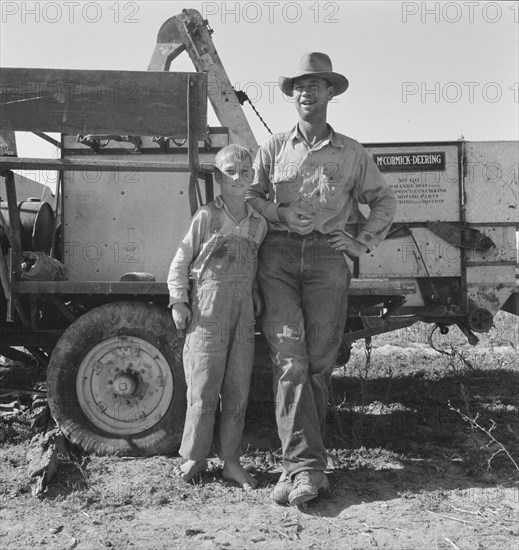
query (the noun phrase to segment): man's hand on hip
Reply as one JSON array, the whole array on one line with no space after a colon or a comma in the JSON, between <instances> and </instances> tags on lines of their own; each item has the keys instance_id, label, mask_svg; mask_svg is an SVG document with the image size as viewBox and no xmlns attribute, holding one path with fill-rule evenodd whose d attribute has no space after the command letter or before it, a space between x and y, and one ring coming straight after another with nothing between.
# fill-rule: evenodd
<instances>
[{"instance_id":1,"label":"man's hand on hip","mask_svg":"<svg viewBox=\"0 0 519 550\"><path fill-rule=\"evenodd\" d=\"M293 206L281 207L278 208L278 215L281 221L287 224L290 231L304 235L311 233L314 229L314 221L305 210L298 206Z\"/></svg>"},{"instance_id":2,"label":"man's hand on hip","mask_svg":"<svg viewBox=\"0 0 519 550\"><path fill-rule=\"evenodd\" d=\"M337 230L330 233L328 237L328 242L335 250L342 251L349 255L349 256L358 257L369 251L367 246L347 234L341 230Z\"/></svg>"}]
</instances>

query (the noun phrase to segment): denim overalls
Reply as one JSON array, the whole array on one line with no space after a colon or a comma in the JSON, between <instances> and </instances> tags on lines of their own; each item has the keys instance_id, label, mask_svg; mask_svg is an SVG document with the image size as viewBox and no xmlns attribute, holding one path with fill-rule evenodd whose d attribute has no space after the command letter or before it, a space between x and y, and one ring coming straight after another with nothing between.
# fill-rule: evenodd
<instances>
[{"instance_id":1,"label":"denim overalls","mask_svg":"<svg viewBox=\"0 0 519 550\"><path fill-rule=\"evenodd\" d=\"M221 234L221 210L209 202L212 216L210 229L213 246L209 248L208 257L193 285L191 303L192 317L187 333L183 356L187 390L187 411L180 455L189 460L200 460L210 455L217 407L220 399L220 411L219 426L214 438L216 454L224 461L237 461L242 452L240 447L248 398L254 351L254 316L252 298L252 287L255 279L257 259L257 245L254 241L259 225L259 219L250 215L248 237Z\"/></svg>"}]
</instances>

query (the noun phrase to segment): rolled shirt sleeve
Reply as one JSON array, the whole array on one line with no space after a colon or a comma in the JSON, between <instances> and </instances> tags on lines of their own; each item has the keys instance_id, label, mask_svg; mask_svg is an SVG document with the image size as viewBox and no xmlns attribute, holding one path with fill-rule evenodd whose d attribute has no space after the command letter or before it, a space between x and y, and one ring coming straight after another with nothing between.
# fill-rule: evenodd
<instances>
[{"instance_id":1,"label":"rolled shirt sleeve","mask_svg":"<svg viewBox=\"0 0 519 550\"><path fill-rule=\"evenodd\" d=\"M169 307L180 302L189 303L190 269L192 263L199 253L210 223L210 213L207 208L201 208L194 216L188 229L182 238L179 246L171 264L168 275L167 282L170 298L169 303Z\"/></svg>"},{"instance_id":2,"label":"rolled shirt sleeve","mask_svg":"<svg viewBox=\"0 0 519 550\"><path fill-rule=\"evenodd\" d=\"M361 204L367 204L370 208L370 213L364 225L355 239L362 243L371 251L383 241L389 229L395 214L397 203L395 195L388 185L372 159L366 151L365 150L359 163L356 179L356 186L354 194L357 201Z\"/></svg>"},{"instance_id":3,"label":"rolled shirt sleeve","mask_svg":"<svg viewBox=\"0 0 519 550\"><path fill-rule=\"evenodd\" d=\"M270 178L270 172L274 162L272 158L268 142L259 148L254 164L254 179L250 189L246 196L246 201L260 214L269 222L281 222L278 213L279 204L274 202L275 199Z\"/></svg>"}]
</instances>

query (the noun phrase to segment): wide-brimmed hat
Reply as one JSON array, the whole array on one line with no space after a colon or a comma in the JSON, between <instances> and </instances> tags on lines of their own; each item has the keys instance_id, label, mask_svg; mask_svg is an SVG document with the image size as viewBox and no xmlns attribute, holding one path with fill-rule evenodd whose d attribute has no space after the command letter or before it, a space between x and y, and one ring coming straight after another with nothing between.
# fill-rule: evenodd
<instances>
[{"instance_id":1,"label":"wide-brimmed hat","mask_svg":"<svg viewBox=\"0 0 519 550\"><path fill-rule=\"evenodd\" d=\"M326 79L329 83L335 87L335 95L341 94L348 88L349 84L348 79L343 75L333 71L332 63L329 56L320 52L310 52L304 54L300 61L297 72L291 77L279 77L278 82L282 92L288 96L293 96L293 84L295 79L307 76L314 76Z\"/></svg>"}]
</instances>

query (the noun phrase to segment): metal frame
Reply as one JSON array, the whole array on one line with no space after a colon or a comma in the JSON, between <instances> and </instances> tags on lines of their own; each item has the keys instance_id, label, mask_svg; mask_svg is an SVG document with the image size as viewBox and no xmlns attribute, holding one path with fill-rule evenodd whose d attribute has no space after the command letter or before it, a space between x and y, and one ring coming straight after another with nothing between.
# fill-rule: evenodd
<instances>
[{"instance_id":1,"label":"metal frame","mask_svg":"<svg viewBox=\"0 0 519 550\"><path fill-rule=\"evenodd\" d=\"M144 161L119 161L92 159L93 153L86 147L82 153L85 159L71 161L63 158L64 140L59 143L43 133L41 125L31 131L48 142L60 147L61 159L17 159L13 128L6 125L0 136L0 174L5 175L11 231L0 212L0 220L11 246L9 261L0 258L0 279L8 304L8 320L13 322L16 312L25 328L36 331L37 300L51 300L69 323L74 319L74 313L63 303L62 298L71 296L108 297L139 297L149 300L150 295L163 302L168 295L166 283L132 282L71 282L37 282L20 280L20 225L12 170L29 168L56 170L60 173L56 202L63 214L63 171L105 171L125 169L141 172L187 172L191 173L188 191L191 213L195 211L202 196L198 179L204 179L206 201L213 198L213 165L199 162L199 140L206 137L200 126L199 107L196 82L200 77L207 78L206 93L221 124L229 128L232 142L243 145L254 154L258 145L210 37L212 31L196 10L184 10L180 14L166 21L160 29L148 70L157 73L169 71L172 62L182 51L187 51L198 73L189 73L185 99L187 104L187 163ZM463 323L463 318L441 313L441 309L427 304L419 308L402 306L406 295L417 293L421 281L415 277L414 282L367 278L352 280L350 292L353 307L359 318L376 315L375 311L386 310L379 326L357 330L345 336L348 341L410 325L418 320L434 321L449 324L457 323L470 338L471 334ZM442 141L438 142L377 143L363 144L367 147L416 146L420 145L455 146L458 152L460 223L465 223L465 146L463 142ZM56 339L60 331L39 329L30 336L38 342ZM467 267L475 265L464 250L461 260L461 285L466 287ZM468 311L468 296L465 288L461 293L460 316ZM3 326L0 321L0 334L10 334L15 328ZM412 315L388 317L398 308L399 313L409 310ZM424 222L410 222L407 227L424 227ZM21 304L22 300L30 305L30 315ZM487 224L470 223L467 228ZM63 130L70 134L70 125ZM134 132L138 135L150 135L143 132ZM121 152L136 152L121 148ZM23 124L28 124L26 115Z\"/></svg>"},{"instance_id":2,"label":"metal frame","mask_svg":"<svg viewBox=\"0 0 519 550\"><path fill-rule=\"evenodd\" d=\"M83 282L62 286L50 281L33 282L20 280L21 266L21 232L13 170L57 170L60 174L60 180L57 191L56 204L62 204L61 177L64 171L110 171L130 168L137 172L190 172L189 192L191 215L196 212L201 196L198 179L203 178L207 189L212 187L213 164L199 163L198 144L199 137L203 131L199 126L200 108L206 109L206 101L200 101L200 80L205 81L205 75L197 73L188 73L186 94L188 162L161 162L132 160L128 162L87 159L83 161L71 161L63 158L57 159L22 158L14 156L0 156L0 175L5 176L9 221L9 226L0 211L0 222L10 245L8 263L0 253L0 281L7 300L6 322L15 322L15 311L25 328L34 331L38 330L37 323L37 304L38 296L50 296L53 303L61 302L56 306L70 323L74 318L73 313L58 299L58 295L69 294L162 294L164 289L158 292L156 288L147 288L145 283L108 283L100 285L96 282ZM8 132L2 132L2 144L9 144L11 135L16 129L16 121L9 118L9 113L2 112L2 124ZM34 119L34 125L39 128L29 130L54 145L59 146L63 157L63 145L42 132L40 128L45 129L45 123ZM21 305L20 295L29 295L29 312ZM30 70L23 70L29 80L34 73L35 78L42 74L40 69L35 69L33 74ZM2 152L17 154L13 149L3 145ZM67 75L78 74L78 81L83 71L67 71ZM20 89L24 90L24 82L18 82Z\"/></svg>"}]
</instances>

